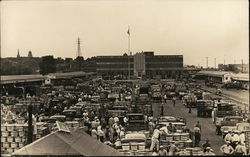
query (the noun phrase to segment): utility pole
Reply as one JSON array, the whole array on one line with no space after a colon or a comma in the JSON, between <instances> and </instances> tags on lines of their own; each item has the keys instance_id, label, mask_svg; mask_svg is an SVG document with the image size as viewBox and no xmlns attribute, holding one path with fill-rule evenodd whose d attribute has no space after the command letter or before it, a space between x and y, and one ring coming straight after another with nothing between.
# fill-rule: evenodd
<instances>
[{"instance_id":1,"label":"utility pole","mask_svg":"<svg viewBox=\"0 0 250 157\"><path fill-rule=\"evenodd\" d=\"M208 57L206 57L206 66L208 69Z\"/></svg>"},{"instance_id":2,"label":"utility pole","mask_svg":"<svg viewBox=\"0 0 250 157\"><path fill-rule=\"evenodd\" d=\"M214 64L216 70L216 58L214 58Z\"/></svg>"},{"instance_id":3,"label":"utility pole","mask_svg":"<svg viewBox=\"0 0 250 157\"><path fill-rule=\"evenodd\" d=\"M241 70L242 74L244 70L243 65L243 59L241 60L242 64L242 72Z\"/></svg>"}]
</instances>

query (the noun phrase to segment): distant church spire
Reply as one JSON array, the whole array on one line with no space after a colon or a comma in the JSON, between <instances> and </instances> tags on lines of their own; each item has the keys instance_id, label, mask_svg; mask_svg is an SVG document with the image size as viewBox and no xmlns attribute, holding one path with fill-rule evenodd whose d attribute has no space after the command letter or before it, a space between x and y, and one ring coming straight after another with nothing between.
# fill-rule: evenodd
<instances>
[{"instance_id":1,"label":"distant church spire","mask_svg":"<svg viewBox=\"0 0 250 157\"><path fill-rule=\"evenodd\" d=\"M20 58L20 55L19 50L18 48L17 58Z\"/></svg>"},{"instance_id":2,"label":"distant church spire","mask_svg":"<svg viewBox=\"0 0 250 157\"><path fill-rule=\"evenodd\" d=\"M28 57L32 58L33 56L31 50L29 50L28 55Z\"/></svg>"}]
</instances>

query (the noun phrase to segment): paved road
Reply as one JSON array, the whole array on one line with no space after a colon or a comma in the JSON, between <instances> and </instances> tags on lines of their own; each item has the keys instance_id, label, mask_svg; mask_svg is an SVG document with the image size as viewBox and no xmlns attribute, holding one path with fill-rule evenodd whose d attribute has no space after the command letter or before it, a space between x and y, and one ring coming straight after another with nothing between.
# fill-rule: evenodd
<instances>
[{"instance_id":1,"label":"paved road","mask_svg":"<svg viewBox=\"0 0 250 157\"><path fill-rule=\"evenodd\" d=\"M215 126L212 122L212 119L210 118L201 118L196 116L197 113L196 108L192 108L192 113L188 113L188 108L184 107L179 99L177 102L175 108L170 100L166 103L164 103L164 115L166 115L178 117L182 117L186 118L187 122L187 126L189 129L193 129L197 121L200 121L201 125L201 140L200 144L202 145L205 141L206 138L209 138L210 141L215 154L218 155L222 155L219 149L224 143L222 137L215 134ZM153 108L154 117L160 116L161 104L155 104L154 103Z\"/></svg>"},{"instance_id":2,"label":"paved road","mask_svg":"<svg viewBox=\"0 0 250 157\"><path fill-rule=\"evenodd\" d=\"M244 90L230 89L220 88L222 92L223 95L230 97L240 102L247 104L249 104L249 92L248 90ZM202 88L206 89L214 93L216 92L216 88L211 88L203 85Z\"/></svg>"}]
</instances>

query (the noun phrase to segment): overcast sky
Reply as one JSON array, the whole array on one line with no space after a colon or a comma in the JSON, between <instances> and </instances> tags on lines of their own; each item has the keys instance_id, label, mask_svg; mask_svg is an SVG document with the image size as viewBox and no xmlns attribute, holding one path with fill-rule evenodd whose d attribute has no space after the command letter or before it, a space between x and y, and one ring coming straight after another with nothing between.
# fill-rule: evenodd
<instances>
[{"instance_id":1,"label":"overcast sky","mask_svg":"<svg viewBox=\"0 0 250 157\"><path fill-rule=\"evenodd\" d=\"M130 25L131 41L131 49L132 53L144 51L153 51L157 54L166 55L174 55L172 54L184 55L184 64L206 65L206 57L209 57L209 66L214 66L214 58L217 58L217 63L223 63L225 58L226 63L241 63L242 58L246 64L249 57L249 33L248 0L144 0L94 0L72 1L68 0L40 1L29 0L25 1L1 1L1 57L15 57L19 48L21 56L27 56L29 50L31 50L34 56L54 55L56 57L76 57L77 44L77 37L81 38L81 47L84 58L101 55L120 55L128 51L128 37L127 33L128 25Z\"/></svg>"}]
</instances>

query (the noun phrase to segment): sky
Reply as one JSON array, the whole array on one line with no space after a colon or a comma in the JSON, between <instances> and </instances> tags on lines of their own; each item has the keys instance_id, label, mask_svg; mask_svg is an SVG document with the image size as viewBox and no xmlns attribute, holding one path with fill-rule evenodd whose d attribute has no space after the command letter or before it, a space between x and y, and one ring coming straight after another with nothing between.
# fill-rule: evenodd
<instances>
[{"instance_id":1,"label":"sky","mask_svg":"<svg viewBox=\"0 0 250 157\"><path fill-rule=\"evenodd\" d=\"M215 66L214 58L216 58L216 64L221 63L241 63L241 58L245 64L249 59L249 19L248 0L81 0L54 0L50 1L26 0L13 0L7 1L5 0L1 2L1 57L16 57L18 48L21 56L27 56L30 49L35 57L39 57L47 55L52 55L63 58L70 57L75 58L77 53L77 38L81 38L81 51L84 58L103 55L121 55L128 52L128 25L130 28L130 49L133 53L145 51L154 51L156 55L184 55L184 64L206 66L206 57L208 57L208 64L210 68Z\"/></svg>"}]
</instances>

